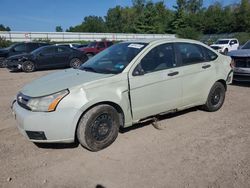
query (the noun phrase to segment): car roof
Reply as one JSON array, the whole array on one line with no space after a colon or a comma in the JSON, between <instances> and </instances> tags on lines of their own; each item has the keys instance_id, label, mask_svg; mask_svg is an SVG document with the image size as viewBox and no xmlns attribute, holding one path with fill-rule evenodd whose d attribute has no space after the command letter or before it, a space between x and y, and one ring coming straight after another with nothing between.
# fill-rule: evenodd
<instances>
[{"instance_id":1,"label":"car roof","mask_svg":"<svg viewBox=\"0 0 250 188\"><path fill-rule=\"evenodd\" d=\"M191 43L204 44L198 41L189 39L175 38L160 38L158 39L139 39L138 41L138 39L127 41L122 42L125 43L146 43L150 44L157 43L172 42L187 42Z\"/></svg>"}]
</instances>

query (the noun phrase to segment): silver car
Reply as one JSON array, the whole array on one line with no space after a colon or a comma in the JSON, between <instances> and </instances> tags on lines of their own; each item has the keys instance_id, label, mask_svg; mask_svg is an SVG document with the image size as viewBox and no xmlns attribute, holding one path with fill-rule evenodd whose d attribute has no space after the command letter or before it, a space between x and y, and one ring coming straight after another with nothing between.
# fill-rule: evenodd
<instances>
[{"instance_id":1,"label":"silver car","mask_svg":"<svg viewBox=\"0 0 250 188\"><path fill-rule=\"evenodd\" d=\"M233 80L238 81L250 82L250 41L247 41L241 48L241 49L229 52L229 54L227 55L231 56L234 61L234 65L233 63L234 69L234 75Z\"/></svg>"},{"instance_id":2,"label":"silver car","mask_svg":"<svg viewBox=\"0 0 250 188\"><path fill-rule=\"evenodd\" d=\"M202 43L193 40L177 39L159 39L157 40L144 40L119 43L105 50L86 62L80 69L69 69L50 74L34 81L22 88L13 104L13 110L20 132L32 142L74 142L76 137L82 146L92 151L98 151L110 145L117 138L120 127L128 127L134 124L151 118L157 115L185 109L196 106L201 106L208 111L217 111L223 104L228 84L232 82L233 71L230 66L231 58L220 54Z\"/></svg>"}]
</instances>

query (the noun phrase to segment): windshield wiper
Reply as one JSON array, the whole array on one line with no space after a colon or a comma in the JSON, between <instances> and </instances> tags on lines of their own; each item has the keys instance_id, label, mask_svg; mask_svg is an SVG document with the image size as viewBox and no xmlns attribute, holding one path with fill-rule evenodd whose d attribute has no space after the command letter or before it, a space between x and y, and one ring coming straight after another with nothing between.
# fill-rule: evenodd
<instances>
[{"instance_id":1,"label":"windshield wiper","mask_svg":"<svg viewBox=\"0 0 250 188\"><path fill-rule=\"evenodd\" d=\"M94 68L90 67L82 67L81 69L86 71L93 72L97 72Z\"/></svg>"}]
</instances>

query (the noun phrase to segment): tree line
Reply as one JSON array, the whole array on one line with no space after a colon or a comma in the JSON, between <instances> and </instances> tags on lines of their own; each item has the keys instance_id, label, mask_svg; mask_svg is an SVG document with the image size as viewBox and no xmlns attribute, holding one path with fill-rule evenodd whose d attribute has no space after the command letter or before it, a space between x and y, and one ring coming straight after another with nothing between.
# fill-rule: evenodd
<instances>
[{"instance_id":1,"label":"tree line","mask_svg":"<svg viewBox=\"0 0 250 188\"><path fill-rule=\"evenodd\" d=\"M155 2L155 3L150 0L132 0L132 7L127 7L118 6L109 9L104 17L96 16L93 15L84 17L83 22L78 25L69 27L66 31L71 32L99 32L122 33L173 33L186 38L192 38L197 39L202 34L214 34L238 32L250 32L250 0L242 0L238 3L224 6L218 2L213 3L207 7L203 7L203 0L177 0L176 5L172 9L168 9L164 1ZM58 31L62 29L57 26Z\"/></svg>"}]
</instances>

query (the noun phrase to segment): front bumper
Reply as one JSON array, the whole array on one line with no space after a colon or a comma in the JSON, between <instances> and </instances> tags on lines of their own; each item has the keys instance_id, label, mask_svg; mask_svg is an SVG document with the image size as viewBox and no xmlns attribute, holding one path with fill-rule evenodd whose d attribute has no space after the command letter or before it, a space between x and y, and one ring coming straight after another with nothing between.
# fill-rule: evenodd
<instances>
[{"instance_id":1,"label":"front bumper","mask_svg":"<svg viewBox=\"0 0 250 188\"><path fill-rule=\"evenodd\" d=\"M60 143L58 142L66 143L70 143L74 142L75 138L75 134L76 122L77 122L76 118L77 110L72 108L68 109L58 109L53 112L34 112L27 110L23 108L15 101L12 106L13 114L17 122L17 126L20 132L29 140L33 142L50 143Z\"/></svg>"},{"instance_id":2,"label":"front bumper","mask_svg":"<svg viewBox=\"0 0 250 188\"><path fill-rule=\"evenodd\" d=\"M248 73L236 73L235 71L233 78L234 81L246 82L250 82L250 74Z\"/></svg>"},{"instance_id":3,"label":"front bumper","mask_svg":"<svg viewBox=\"0 0 250 188\"><path fill-rule=\"evenodd\" d=\"M21 66L20 62L16 61L12 61L14 62L6 60L5 64L7 65L5 67L8 69L12 71L17 71L22 69L22 64Z\"/></svg>"}]
</instances>

